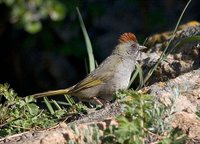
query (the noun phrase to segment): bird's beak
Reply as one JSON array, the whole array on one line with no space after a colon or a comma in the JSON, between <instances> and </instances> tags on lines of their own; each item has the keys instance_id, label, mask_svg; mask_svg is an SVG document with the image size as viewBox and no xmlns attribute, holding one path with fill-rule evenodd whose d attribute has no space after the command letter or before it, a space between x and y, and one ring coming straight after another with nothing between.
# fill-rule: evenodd
<instances>
[{"instance_id":1,"label":"bird's beak","mask_svg":"<svg viewBox=\"0 0 200 144\"><path fill-rule=\"evenodd\" d=\"M139 50L143 50L148 48L147 47L139 45Z\"/></svg>"}]
</instances>

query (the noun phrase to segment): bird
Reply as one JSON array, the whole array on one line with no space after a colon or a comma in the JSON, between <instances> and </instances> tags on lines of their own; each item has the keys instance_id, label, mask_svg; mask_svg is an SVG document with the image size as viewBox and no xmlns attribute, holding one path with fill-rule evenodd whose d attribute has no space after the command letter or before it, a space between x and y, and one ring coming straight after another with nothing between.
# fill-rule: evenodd
<instances>
[{"instance_id":1,"label":"bird","mask_svg":"<svg viewBox=\"0 0 200 144\"><path fill-rule=\"evenodd\" d=\"M146 49L146 47L139 44L136 37L133 33L129 32L128 32L121 35L120 36L118 40L118 43L114 50L112 51L111 55L106 58L99 66L90 73L82 80L76 84L68 88L58 90L54 90L41 93L33 94L32 96L36 98L46 97L51 96L68 94L77 97L80 101L84 101L89 102L93 104L100 105L104 105L109 102L113 100L113 95L116 91L121 90L127 89L128 88L130 79L133 71L134 71L136 64L143 49Z\"/></svg>"}]
</instances>

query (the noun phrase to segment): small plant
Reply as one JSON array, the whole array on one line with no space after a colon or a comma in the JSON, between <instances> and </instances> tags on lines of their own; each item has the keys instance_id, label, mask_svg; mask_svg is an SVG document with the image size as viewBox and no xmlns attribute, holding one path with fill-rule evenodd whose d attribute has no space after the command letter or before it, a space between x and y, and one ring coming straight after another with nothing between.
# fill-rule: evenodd
<instances>
[{"instance_id":1,"label":"small plant","mask_svg":"<svg viewBox=\"0 0 200 144\"><path fill-rule=\"evenodd\" d=\"M197 111L196 114L200 120L200 108L199 106Z\"/></svg>"},{"instance_id":2,"label":"small plant","mask_svg":"<svg viewBox=\"0 0 200 144\"><path fill-rule=\"evenodd\" d=\"M5 102L2 104L0 104L0 112L1 110L0 117L0 138L5 136L7 135L11 135L16 133L20 133L28 130L35 129L40 129L47 128L56 124L58 120L58 119L57 115L52 115L48 112L44 110L41 110L35 103L35 99L32 97L25 97L24 99L17 96L13 89L9 88L9 84L0 84L0 96L1 98L5 98Z\"/></svg>"},{"instance_id":3,"label":"small plant","mask_svg":"<svg viewBox=\"0 0 200 144\"><path fill-rule=\"evenodd\" d=\"M163 104L156 103L155 97L148 95L144 94L140 94L132 90L127 90L129 91L123 91L116 93L116 97L120 98L119 101L121 101L123 105L124 111L123 115L120 116L116 119L119 123L119 127L110 127L103 139L106 143L121 143L121 144L125 143L129 144L130 143L149 143L155 141L160 143L177 142L181 141L182 143L185 139L185 135L182 134L180 130L174 129L172 128L166 119L169 119L171 116L171 109L173 109L173 103L170 108L170 106L166 106Z\"/></svg>"}]
</instances>

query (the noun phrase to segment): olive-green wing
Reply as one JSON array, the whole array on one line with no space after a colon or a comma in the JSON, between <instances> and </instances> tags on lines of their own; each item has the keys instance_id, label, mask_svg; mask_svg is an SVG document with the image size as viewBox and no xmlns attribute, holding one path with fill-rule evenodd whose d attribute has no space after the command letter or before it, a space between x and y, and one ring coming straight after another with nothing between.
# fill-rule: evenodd
<instances>
[{"instance_id":1,"label":"olive-green wing","mask_svg":"<svg viewBox=\"0 0 200 144\"><path fill-rule=\"evenodd\" d=\"M84 79L75 85L75 87L73 87L72 92L74 93L80 91L84 89L90 88L95 86L104 84L107 81L113 76L113 72L105 72L103 73L97 75L99 76L95 75L89 75Z\"/></svg>"},{"instance_id":2,"label":"olive-green wing","mask_svg":"<svg viewBox=\"0 0 200 144\"><path fill-rule=\"evenodd\" d=\"M122 59L117 56L111 55L113 56L107 57L107 58L99 67L92 72L84 79L75 85L71 91L74 93L80 91L84 89L90 88L98 85L102 85L104 84L112 78L116 72L117 68L116 68L122 61Z\"/></svg>"}]
</instances>

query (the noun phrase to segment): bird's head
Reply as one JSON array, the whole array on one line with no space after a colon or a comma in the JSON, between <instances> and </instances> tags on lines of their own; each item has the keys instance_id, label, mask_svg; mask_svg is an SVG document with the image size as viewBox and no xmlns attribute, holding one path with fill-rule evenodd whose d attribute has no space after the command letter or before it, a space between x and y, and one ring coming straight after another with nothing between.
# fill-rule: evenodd
<instances>
[{"instance_id":1,"label":"bird's head","mask_svg":"<svg viewBox=\"0 0 200 144\"><path fill-rule=\"evenodd\" d=\"M125 33L120 36L118 40L119 42L119 43L116 48L113 52L114 53L122 56L125 57L127 56L128 57L130 56L137 59L138 55L139 57L140 51L147 48L145 46L139 45L139 44L135 35L134 34L129 32L130 33Z\"/></svg>"}]
</instances>

